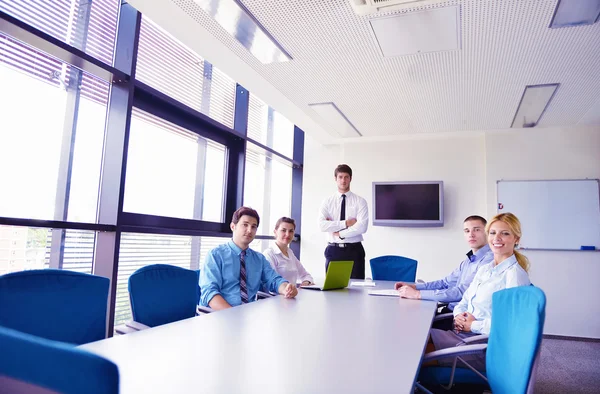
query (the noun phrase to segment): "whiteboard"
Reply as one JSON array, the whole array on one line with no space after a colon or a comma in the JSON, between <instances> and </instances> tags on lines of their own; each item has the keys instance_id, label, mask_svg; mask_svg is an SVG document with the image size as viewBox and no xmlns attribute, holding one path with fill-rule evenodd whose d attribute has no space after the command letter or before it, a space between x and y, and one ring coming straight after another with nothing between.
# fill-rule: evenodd
<instances>
[{"instance_id":1,"label":"whiteboard","mask_svg":"<svg viewBox=\"0 0 600 394\"><path fill-rule=\"evenodd\" d=\"M497 181L498 213L511 212L517 216L521 222L523 236L520 242L520 247L528 249L565 250L581 250L581 246L593 246L600 251L600 188L598 179L586 180L549 180L527 181Z\"/></svg>"}]
</instances>

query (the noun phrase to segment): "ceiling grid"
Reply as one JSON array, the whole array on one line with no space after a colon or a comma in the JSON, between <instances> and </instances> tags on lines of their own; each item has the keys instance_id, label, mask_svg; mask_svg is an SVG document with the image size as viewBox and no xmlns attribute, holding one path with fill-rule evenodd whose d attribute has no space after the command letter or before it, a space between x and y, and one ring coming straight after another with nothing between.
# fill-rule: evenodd
<instances>
[{"instance_id":1,"label":"ceiling grid","mask_svg":"<svg viewBox=\"0 0 600 394\"><path fill-rule=\"evenodd\" d=\"M306 113L312 114L309 103L334 102L364 136L383 136L410 133L500 129L509 128L526 85L553 83L561 84L538 127L568 126L577 124L600 98L600 22L593 25L554 29L548 28L557 0L451 0L403 11L379 12L376 17L443 6L460 5L461 49L388 58L382 57L369 24L369 16L357 16L347 0L314 1L310 0L241 0L244 5L293 58L290 62L262 64L192 0L168 0L177 5ZM316 112L312 118L320 121Z\"/></svg>"}]
</instances>

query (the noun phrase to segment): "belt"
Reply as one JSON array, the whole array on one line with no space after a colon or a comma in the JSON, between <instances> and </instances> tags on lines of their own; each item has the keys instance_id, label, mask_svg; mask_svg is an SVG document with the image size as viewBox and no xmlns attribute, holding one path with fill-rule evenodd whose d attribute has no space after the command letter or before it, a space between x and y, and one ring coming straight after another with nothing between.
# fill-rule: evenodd
<instances>
[{"instance_id":1,"label":"belt","mask_svg":"<svg viewBox=\"0 0 600 394\"><path fill-rule=\"evenodd\" d=\"M361 242L351 243L333 243L329 242L328 245L337 247L342 248L344 248L359 245L360 243Z\"/></svg>"}]
</instances>

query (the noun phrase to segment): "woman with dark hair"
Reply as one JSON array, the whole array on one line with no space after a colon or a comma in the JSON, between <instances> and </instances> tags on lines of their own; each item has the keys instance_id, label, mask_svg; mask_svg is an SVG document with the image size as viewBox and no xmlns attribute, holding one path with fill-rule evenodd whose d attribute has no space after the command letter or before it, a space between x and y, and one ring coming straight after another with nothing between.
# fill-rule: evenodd
<instances>
[{"instance_id":1,"label":"woman with dark hair","mask_svg":"<svg viewBox=\"0 0 600 394\"><path fill-rule=\"evenodd\" d=\"M287 217L281 217L276 223L274 232L276 239L275 244L263 252L264 255L275 271L290 283L295 284L301 279L302 285L308 285L313 284L313 278L305 269L296 257L294 253L289 247L289 245L293 239L295 231L295 220Z\"/></svg>"}]
</instances>

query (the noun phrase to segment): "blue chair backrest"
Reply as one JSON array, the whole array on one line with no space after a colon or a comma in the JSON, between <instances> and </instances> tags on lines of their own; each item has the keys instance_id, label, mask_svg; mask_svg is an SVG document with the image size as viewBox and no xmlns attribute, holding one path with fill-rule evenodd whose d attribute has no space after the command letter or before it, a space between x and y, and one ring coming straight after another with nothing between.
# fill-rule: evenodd
<instances>
[{"instance_id":1,"label":"blue chair backrest","mask_svg":"<svg viewBox=\"0 0 600 394\"><path fill-rule=\"evenodd\" d=\"M397 281L414 282L416 278L417 262L416 260L399 256L393 256L382 256L371 259L370 262L373 280L382 280Z\"/></svg>"},{"instance_id":2,"label":"blue chair backrest","mask_svg":"<svg viewBox=\"0 0 600 394\"><path fill-rule=\"evenodd\" d=\"M198 305L200 304L201 290L199 283L200 274L200 270L199 269L194 271L197 273L197 286L196 301L196 305Z\"/></svg>"},{"instance_id":3,"label":"blue chair backrest","mask_svg":"<svg viewBox=\"0 0 600 394\"><path fill-rule=\"evenodd\" d=\"M198 296L198 275L196 271L165 264L155 264L138 269L129 278L128 285L133 319L137 322L153 327L195 316Z\"/></svg>"},{"instance_id":4,"label":"blue chair backrest","mask_svg":"<svg viewBox=\"0 0 600 394\"><path fill-rule=\"evenodd\" d=\"M119 374L117 366L110 361L96 355L64 343L52 341L3 327L0 327L0 379L5 379L0 384L0 392L13 392L12 384L22 389L24 382L28 386L26 392L36 392L34 388L42 388L65 394L117 394L119 390Z\"/></svg>"},{"instance_id":5,"label":"blue chair backrest","mask_svg":"<svg viewBox=\"0 0 600 394\"><path fill-rule=\"evenodd\" d=\"M492 323L486 356L487 376L493 394L526 393L536 357L541 343L545 316L546 297L542 290L533 286L520 286L496 292L492 296L493 314Z\"/></svg>"},{"instance_id":6,"label":"blue chair backrest","mask_svg":"<svg viewBox=\"0 0 600 394\"><path fill-rule=\"evenodd\" d=\"M110 283L108 278L64 270L45 269L11 273L0 276L0 325L9 328L48 339L80 345L105 338L106 328L107 303Z\"/></svg>"}]
</instances>

